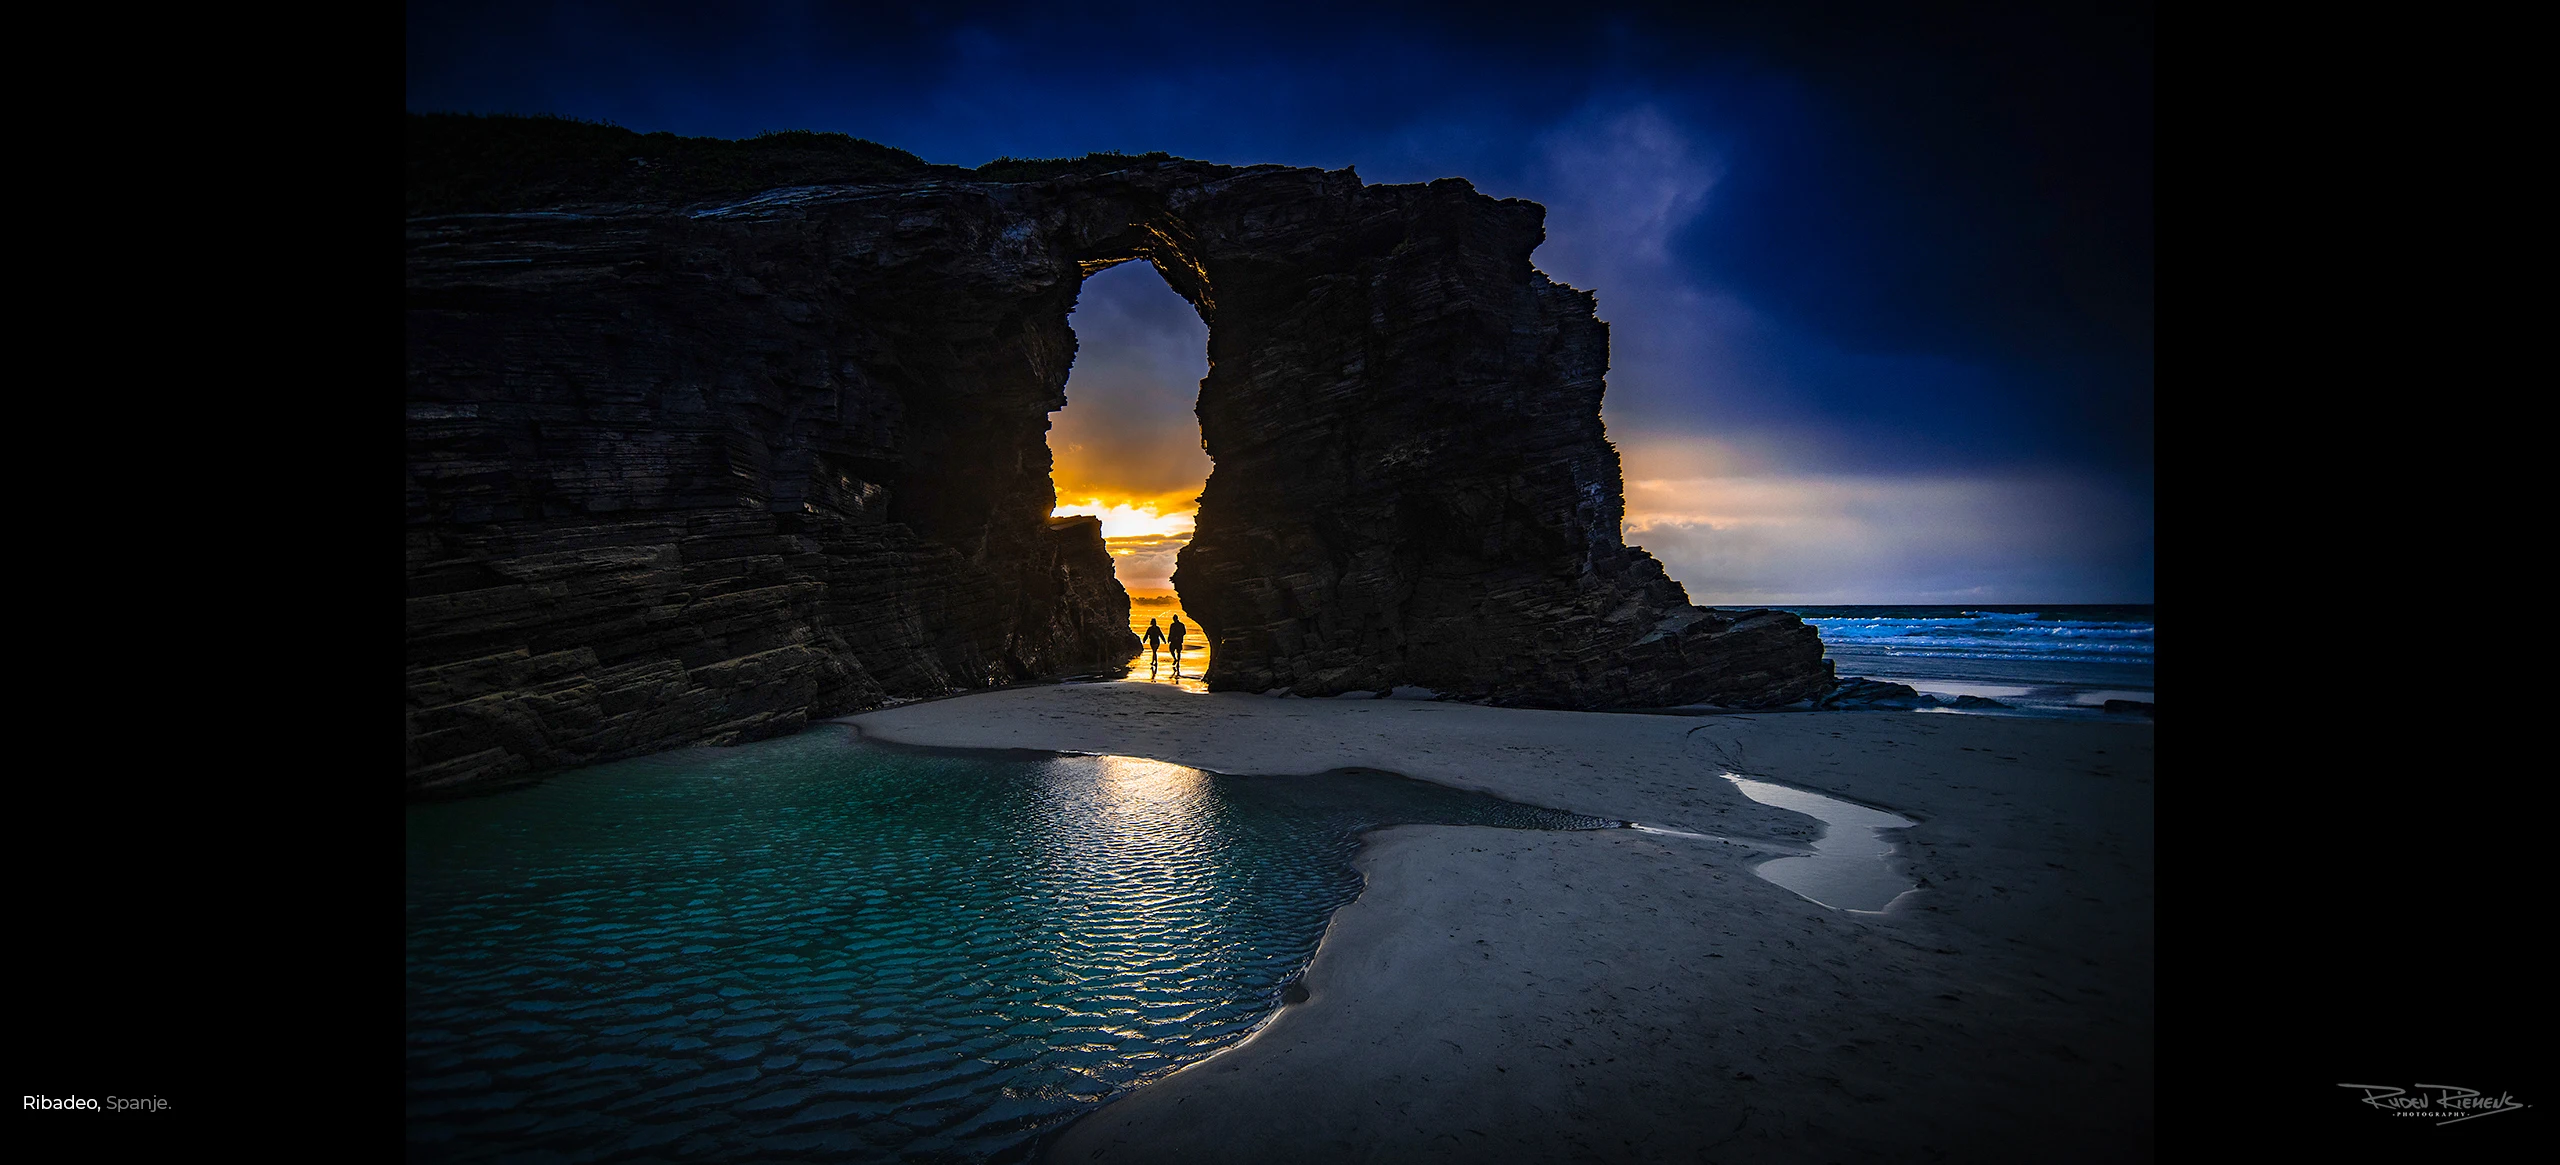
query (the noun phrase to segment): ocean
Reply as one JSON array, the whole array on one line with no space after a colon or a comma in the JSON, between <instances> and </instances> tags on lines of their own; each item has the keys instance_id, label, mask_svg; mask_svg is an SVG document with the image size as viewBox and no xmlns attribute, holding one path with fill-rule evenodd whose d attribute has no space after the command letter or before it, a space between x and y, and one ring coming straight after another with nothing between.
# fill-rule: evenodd
<instances>
[{"instance_id":1,"label":"ocean","mask_svg":"<svg viewBox=\"0 0 2560 1165\"><path fill-rule=\"evenodd\" d=\"M2154 703L2154 607L2146 605L1783 606L1817 629L1840 677L1860 676L1904 684L1949 701L1968 695L2000 701L2011 715L2100 716L2108 699Z\"/></svg>"}]
</instances>

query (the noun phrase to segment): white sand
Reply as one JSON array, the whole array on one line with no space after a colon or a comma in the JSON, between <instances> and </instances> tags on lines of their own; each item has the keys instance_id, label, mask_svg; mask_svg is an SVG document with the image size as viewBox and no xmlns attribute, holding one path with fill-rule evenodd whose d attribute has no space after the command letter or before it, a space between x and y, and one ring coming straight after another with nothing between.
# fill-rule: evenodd
<instances>
[{"instance_id":1,"label":"white sand","mask_svg":"<svg viewBox=\"0 0 2560 1165\"><path fill-rule=\"evenodd\" d=\"M1542 805L1744 842L1620 830L1568 834L1422 825L1374 832L1360 855L1364 894L1337 914L1304 981L1310 996L1231 1049L1140 1089L1077 1123L1047 1146L1051 1161L2102 1161L2150 1159L2152 1097L2152 733L2149 722L2072 722L1915 713L1803 713L1697 718L1511 710L1400 701L1285 700L1117 683L1017 689L849 717L870 738L917 744L1117 753L1233 773L1307 773L1348 766L1377 768ZM1747 799L1719 775L1729 770L1884 808L1919 822L1901 835L1901 859L1925 888L1882 916L1833 912L1749 873L1750 861L1810 842L1815 822Z\"/></svg>"}]
</instances>

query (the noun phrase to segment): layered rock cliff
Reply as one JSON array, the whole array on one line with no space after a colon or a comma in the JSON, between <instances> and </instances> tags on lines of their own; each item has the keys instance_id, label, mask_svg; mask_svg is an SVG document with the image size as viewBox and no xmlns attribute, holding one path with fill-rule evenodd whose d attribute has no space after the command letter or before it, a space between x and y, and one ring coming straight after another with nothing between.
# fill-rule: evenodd
<instances>
[{"instance_id":1,"label":"layered rock cliff","mask_svg":"<svg viewBox=\"0 0 2560 1165\"><path fill-rule=\"evenodd\" d=\"M970 172L866 153L856 179L705 198L703 185L636 177L674 166L647 153L536 185L422 180L414 122L407 262L408 775L418 790L710 741L754 739L888 699L1111 668L1135 653L1126 602L1092 520L1054 519L1046 433L1076 347L1066 322L1083 276L1121 261L1150 261L1209 323L1211 368L1198 409L1214 469L1175 585L1212 643L1211 688L1323 695L1417 683L1455 697L1553 707L1787 703L1828 689L1831 672L1815 633L1788 614L1697 609L1651 557L1620 542L1621 480L1598 417L1607 340L1590 295L1549 281L1528 262L1543 233L1541 207L1479 195L1463 181L1368 187L1350 172L1115 158ZM793 170L727 168L717 152L678 159L731 184ZM419 189L471 189L462 214L419 198Z\"/></svg>"}]
</instances>

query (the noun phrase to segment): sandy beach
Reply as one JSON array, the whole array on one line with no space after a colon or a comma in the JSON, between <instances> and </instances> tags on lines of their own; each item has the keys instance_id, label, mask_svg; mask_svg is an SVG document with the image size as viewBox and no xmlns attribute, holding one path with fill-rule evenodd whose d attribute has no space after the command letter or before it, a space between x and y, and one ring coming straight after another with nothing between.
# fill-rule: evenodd
<instances>
[{"instance_id":1,"label":"sandy beach","mask_svg":"<svg viewBox=\"0 0 2560 1165\"><path fill-rule=\"evenodd\" d=\"M1336 915L1295 1001L1244 1042L1138 1089L1064 1130L1045 1150L1054 1161L2112 1161L2150 1158L2153 1060L2152 724L1878 712L1687 717L1515 710L1418 701L1279 699L1122 682L1017 689L922 703L845 718L871 739L909 744L1121 754L1245 775L1373 768L1550 807L1675 831L1531 832L1422 825L1372 832L1357 861L1366 889ZM1747 799L1722 773L1787 784L1907 816L1897 859L1920 888L1880 915L1831 910L1750 873L1753 862L1807 847L1818 823Z\"/></svg>"}]
</instances>

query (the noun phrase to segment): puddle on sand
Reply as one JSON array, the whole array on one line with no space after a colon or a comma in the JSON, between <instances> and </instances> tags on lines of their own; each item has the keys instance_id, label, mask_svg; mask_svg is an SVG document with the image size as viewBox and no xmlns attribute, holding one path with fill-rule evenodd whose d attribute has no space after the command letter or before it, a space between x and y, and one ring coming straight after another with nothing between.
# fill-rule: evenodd
<instances>
[{"instance_id":1,"label":"puddle on sand","mask_svg":"<svg viewBox=\"0 0 2560 1165\"><path fill-rule=\"evenodd\" d=\"M1754 801L1814 817L1824 824L1810 855L1773 858L1753 868L1757 875L1826 907L1857 913L1882 913L1900 896L1916 889L1909 879L1896 872L1888 860L1895 849L1883 831L1912 827L1917 823L1896 814L1860 806L1812 792L1727 773L1723 775Z\"/></svg>"}]
</instances>

